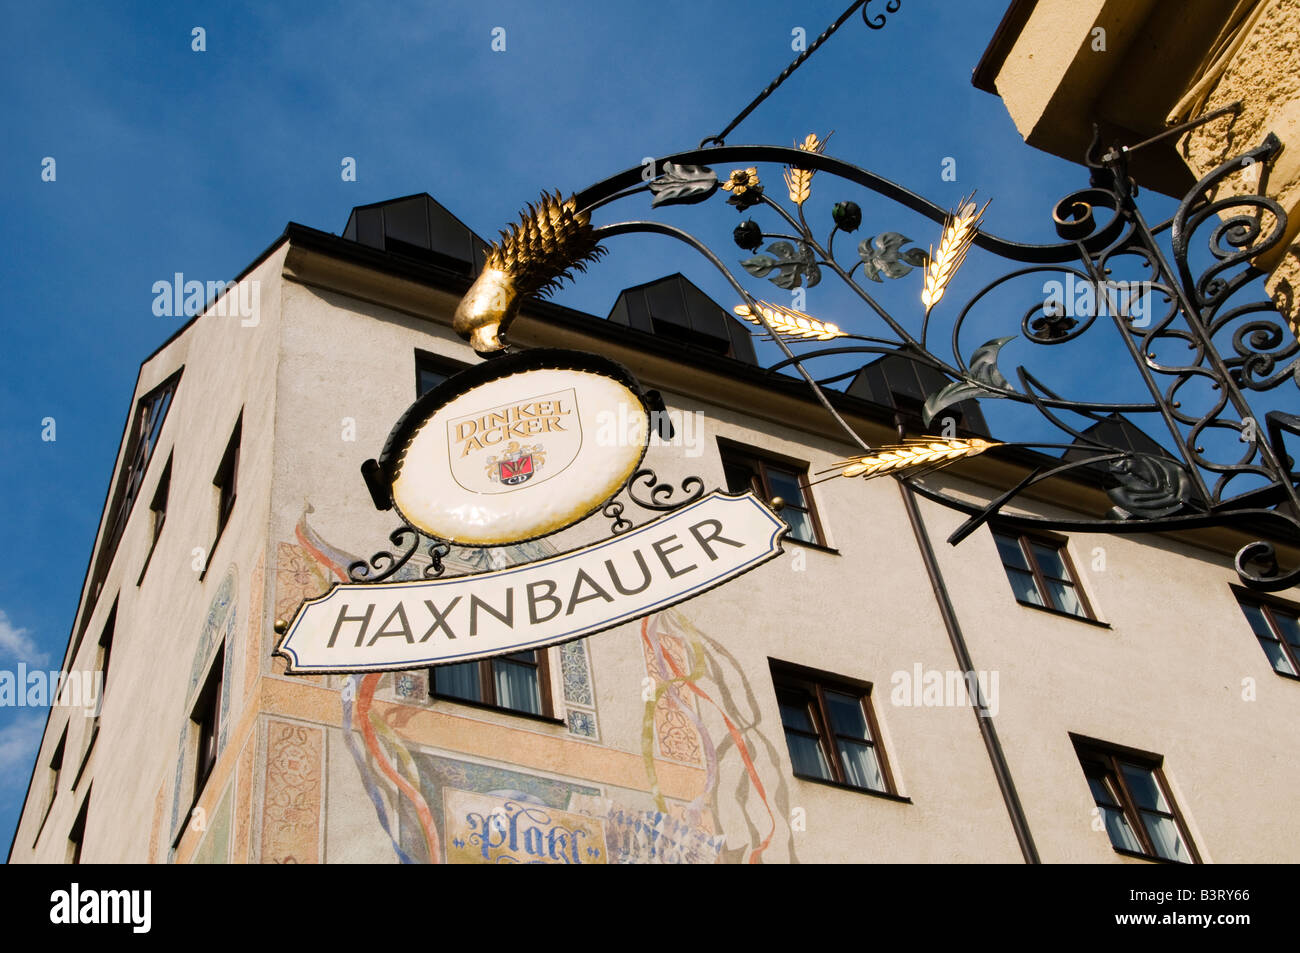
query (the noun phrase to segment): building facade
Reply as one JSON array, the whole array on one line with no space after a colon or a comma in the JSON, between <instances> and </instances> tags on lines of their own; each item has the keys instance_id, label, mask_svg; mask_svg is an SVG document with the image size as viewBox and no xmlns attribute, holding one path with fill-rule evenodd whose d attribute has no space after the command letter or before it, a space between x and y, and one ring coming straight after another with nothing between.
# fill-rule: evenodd
<instances>
[{"instance_id":1,"label":"building facade","mask_svg":"<svg viewBox=\"0 0 1300 953\"><path fill-rule=\"evenodd\" d=\"M388 542L395 515L376 511L359 471L415 396L478 358L451 330L451 315L482 260L482 242L429 197L416 196L355 210L342 237L293 224L219 298L143 363L63 670L103 673L99 710L53 706L9 859L15 862L652 862L1294 862L1300 827L1290 806L1300 766L1289 754L1300 734L1300 593L1261 598L1237 589L1231 555L1246 537L1222 529L1144 537L1028 535L986 526L955 548L943 542L963 515L902 493L896 481L815 480L853 451L801 381L759 370L747 329L680 275L624 291L606 319L536 302L511 327L515 346L572 348L612 357L665 396L676 431L645 457L661 480L783 497L790 530L783 556L681 605L559 647L431 670L361 675L289 675L275 650L280 624ZM872 443L887 443L927 385L879 366L835 397L837 409ZM456 572L500 568L608 537L610 520L599 514L549 539L496 549L454 549L447 560ZM935 476L972 499L988 499L1028 470L1025 455L988 453ZM1080 477L1031 502L1038 513L1096 512L1110 505L1099 483ZM984 420L970 403L961 426L978 433Z\"/></svg>"}]
</instances>

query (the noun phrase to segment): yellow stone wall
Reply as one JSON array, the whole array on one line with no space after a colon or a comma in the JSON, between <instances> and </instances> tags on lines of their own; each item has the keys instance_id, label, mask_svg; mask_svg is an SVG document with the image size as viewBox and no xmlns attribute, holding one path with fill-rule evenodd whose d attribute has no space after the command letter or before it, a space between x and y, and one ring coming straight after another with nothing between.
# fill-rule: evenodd
<instances>
[{"instance_id":1,"label":"yellow stone wall","mask_svg":"<svg viewBox=\"0 0 1300 953\"><path fill-rule=\"evenodd\" d=\"M1267 287L1279 309L1288 316L1294 330L1300 323L1300 305L1295 294L1300 283L1300 145L1300 0L1260 0L1254 3L1241 3L1198 72L1195 82L1168 116L1170 123L1184 122L1239 100L1243 104L1240 113L1214 121L1188 133L1180 144L1180 152L1198 179L1230 157L1260 143L1270 131L1283 142L1283 151L1274 161L1265 182L1265 193L1280 202L1290 219L1286 234L1280 246L1255 261L1260 268L1273 271ZM1253 192L1259 188L1259 167L1236 174L1229 182L1236 192Z\"/></svg>"}]
</instances>

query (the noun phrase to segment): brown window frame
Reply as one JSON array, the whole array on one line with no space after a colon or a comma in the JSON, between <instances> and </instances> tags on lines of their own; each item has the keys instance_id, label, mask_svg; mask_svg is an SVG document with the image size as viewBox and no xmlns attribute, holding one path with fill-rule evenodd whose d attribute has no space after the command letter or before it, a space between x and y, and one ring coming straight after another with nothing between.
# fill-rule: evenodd
<instances>
[{"instance_id":1,"label":"brown window frame","mask_svg":"<svg viewBox=\"0 0 1300 953\"><path fill-rule=\"evenodd\" d=\"M724 482L729 492L740 492L732 489L726 474L727 466L743 466L751 469L750 488L758 498L766 503L779 494L773 492L768 470L774 470L793 478L798 482L806 506L799 506L785 499L786 507L807 514L814 536L814 540L804 540L787 533L783 540L797 544L830 550L808 479L809 464L763 450L738 444L719 438L717 444L724 471Z\"/></svg>"},{"instance_id":2,"label":"brown window frame","mask_svg":"<svg viewBox=\"0 0 1300 953\"><path fill-rule=\"evenodd\" d=\"M169 454L150 504L150 510L152 521L150 546L141 569L136 585L139 587L142 583L161 535L166 516L174 458L174 452Z\"/></svg>"},{"instance_id":3,"label":"brown window frame","mask_svg":"<svg viewBox=\"0 0 1300 953\"><path fill-rule=\"evenodd\" d=\"M901 801L911 801L899 793L893 777L889 759L871 701L872 684L770 658L769 664L779 711L781 694L798 692L803 695L812 708L808 712L822 756L832 775L830 779L797 772L787 738L786 739L792 774L801 779ZM871 738L866 740L850 736L842 736L858 744L865 744L873 749L886 789L880 790L854 784L848 780L835 741L841 734L832 730L833 723L825 696L827 691L855 697L862 709ZM790 731L808 737L814 736L805 730L787 727L780 716L783 735Z\"/></svg>"},{"instance_id":4,"label":"brown window frame","mask_svg":"<svg viewBox=\"0 0 1300 953\"><path fill-rule=\"evenodd\" d=\"M1095 767L1098 763L1106 769L1102 777L1108 789L1119 795L1119 800L1114 806L1121 811L1142 848L1139 853L1117 845L1111 840L1112 847L1117 853L1163 863L1183 863L1172 858L1163 857L1158 853L1142 819L1143 811L1173 820L1194 865L1201 863L1198 852L1163 771L1163 756L1107 743L1099 740L1071 734L1071 739L1086 779L1095 776L1089 773L1089 759ZM1170 813L1139 807L1121 768L1122 764L1149 772L1155 781L1160 792L1171 809ZM1102 808L1089 787L1089 793L1098 809Z\"/></svg>"},{"instance_id":5,"label":"brown window frame","mask_svg":"<svg viewBox=\"0 0 1300 953\"><path fill-rule=\"evenodd\" d=\"M1238 587L1231 586L1239 606L1254 606L1260 609L1271 632L1280 646L1282 652L1294 669L1294 674L1280 671L1268 660L1272 671L1278 676L1300 681L1300 651L1290 644L1281 631L1274 617L1275 613L1281 612L1300 622L1300 605L1274 597L1268 596ZM1258 644L1262 642L1262 637L1252 630Z\"/></svg>"},{"instance_id":6,"label":"brown window frame","mask_svg":"<svg viewBox=\"0 0 1300 953\"><path fill-rule=\"evenodd\" d=\"M239 464L241 454L243 409L241 410L229 439L220 464L212 482L218 491L217 508L217 528L213 542L205 558L202 571L199 576L200 582L204 579L211 564L212 558L228 524L237 500L237 492Z\"/></svg>"},{"instance_id":7,"label":"brown window frame","mask_svg":"<svg viewBox=\"0 0 1300 953\"><path fill-rule=\"evenodd\" d=\"M120 595L114 601L111 611L99 638L95 671L99 672L101 680L97 708L92 721L88 740L72 784L72 791L76 790L88 765L100 732L103 707L105 701L108 682L109 667L114 639L116 634L117 617Z\"/></svg>"},{"instance_id":8,"label":"brown window frame","mask_svg":"<svg viewBox=\"0 0 1300 953\"><path fill-rule=\"evenodd\" d=\"M101 673L102 682L100 688L100 694L99 707L101 711L106 690L113 643L115 638L119 600L115 599L97 644L96 670Z\"/></svg>"},{"instance_id":9,"label":"brown window frame","mask_svg":"<svg viewBox=\"0 0 1300 953\"><path fill-rule=\"evenodd\" d=\"M521 660L499 656L459 664L474 664L478 669L480 699L470 699L437 690L437 666L428 670L428 688L430 697L457 703L555 723L562 723L555 713L551 690L551 668L548 648L533 649L537 662L529 663ZM537 684L542 710L540 714L499 704L497 700L493 665L502 658L513 664L530 666L536 670Z\"/></svg>"},{"instance_id":10,"label":"brown window frame","mask_svg":"<svg viewBox=\"0 0 1300 953\"><path fill-rule=\"evenodd\" d=\"M225 648L224 644L215 657L189 718L197 726L197 740L194 779L194 793L191 812L201 797L205 786L214 771L219 755L218 746L221 727L221 695L224 676Z\"/></svg>"},{"instance_id":11,"label":"brown window frame","mask_svg":"<svg viewBox=\"0 0 1300 953\"><path fill-rule=\"evenodd\" d=\"M1043 601L1042 605L1024 600L1017 595L1016 600L1018 604L1070 618L1079 619L1105 625L1096 614L1068 550L1068 538L1057 534L1041 532L1027 532L993 523L990 527L996 545L996 536L1002 536L1016 541L1033 577L1036 590ZM1075 591L1085 615L1081 615L1056 605L1046 580L1058 578L1046 575L1033 552L1031 543L1036 543L1055 549L1070 579L1057 580L1069 583ZM999 560L1006 574L1008 568L998 549Z\"/></svg>"},{"instance_id":12,"label":"brown window frame","mask_svg":"<svg viewBox=\"0 0 1300 953\"><path fill-rule=\"evenodd\" d=\"M161 433L175 400L184 369L183 365L135 403L127 423L124 454L114 482L111 486L105 507L104 534L90 571L81 627L78 631L74 646L78 646L97 603L121 539L155 452L161 441Z\"/></svg>"},{"instance_id":13,"label":"brown window frame","mask_svg":"<svg viewBox=\"0 0 1300 953\"><path fill-rule=\"evenodd\" d=\"M42 832L57 797L59 782L62 774L66 751L68 725L65 723L60 739L55 748L48 763L48 770L53 773L50 782L50 793L33 844L33 849L39 841Z\"/></svg>"},{"instance_id":14,"label":"brown window frame","mask_svg":"<svg viewBox=\"0 0 1300 953\"><path fill-rule=\"evenodd\" d=\"M88 788L68 836L68 862L76 866L81 863L90 798L93 788Z\"/></svg>"}]
</instances>

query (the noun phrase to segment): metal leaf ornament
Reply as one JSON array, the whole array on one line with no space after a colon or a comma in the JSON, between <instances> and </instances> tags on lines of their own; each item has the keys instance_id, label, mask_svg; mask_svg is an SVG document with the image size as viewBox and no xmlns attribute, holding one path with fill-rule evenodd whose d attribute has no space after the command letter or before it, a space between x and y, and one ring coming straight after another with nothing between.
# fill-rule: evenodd
<instances>
[{"instance_id":1,"label":"metal leaf ornament","mask_svg":"<svg viewBox=\"0 0 1300 953\"><path fill-rule=\"evenodd\" d=\"M704 201L713 195L719 186L718 177L712 169L703 166L677 165L671 162L664 162L662 174L651 181L648 186L654 197L651 204L655 208L672 204L694 204Z\"/></svg>"},{"instance_id":2,"label":"metal leaf ornament","mask_svg":"<svg viewBox=\"0 0 1300 953\"><path fill-rule=\"evenodd\" d=\"M928 260L927 253L918 248L902 249L911 239L896 232L887 232L865 239L858 246L858 254L864 266L864 273L871 281L880 282L885 278L894 279L905 276L917 266L924 266Z\"/></svg>"},{"instance_id":3,"label":"metal leaf ornament","mask_svg":"<svg viewBox=\"0 0 1300 953\"><path fill-rule=\"evenodd\" d=\"M993 392L999 390L1012 390L1011 386L997 366L999 352L1004 345L1014 339L1014 335L989 340L974 351L970 360L967 379L952 382L930 396L925 403L922 413L924 423L928 426L933 418L943 409L953 404L972 398L1000 398L1004 394Z\"/></svg>"},{"instance_id":4,"label":"metal leaf ornament","mask_svg":"<svg viewBox=\"0 0 1300 953\"><path fill-rule=\"evenodd\" d=\"M1151 519L1171 515L1183 509L1192 499L1191 483L1186 470L1174 460L1157 456L1143 455L1112 461L1110 469L1120 482L1120 486L1107 490L1108 495L1116 505L1111 516L1122 519L1140 518Z\"/></svg>"},{"instance_id":5,"label":"metal leaf ornament","mask_svg":"<svg viewBox=\"0 0 1300 953\"><path fill-rule=\"evenodd\" d=\"M778 241L766 247L770 255L760 254L740 262L748 273L759 278L768 277L773 284L785 290L790 290L801 286L812 287L819 283L822 274L808 243L799 242L798 247L787 241Z\"/></svg>"}]
</instances>

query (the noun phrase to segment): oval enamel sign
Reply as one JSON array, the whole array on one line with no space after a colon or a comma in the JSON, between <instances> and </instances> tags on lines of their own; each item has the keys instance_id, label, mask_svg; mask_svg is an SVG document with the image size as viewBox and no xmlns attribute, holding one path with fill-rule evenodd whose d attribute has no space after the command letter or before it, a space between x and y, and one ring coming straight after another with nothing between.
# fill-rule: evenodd
<instances>
[{"instance_id":1,"label":"oval enamel sign","mask_svg":"<svg viewBox=\"0 0 1300 953\"><path fill-rule=\"evenodd\" d=\"M625 382L608 373L588 356L582 366L547 366L519 369L503 362L502 373L481 381L482 372L471 376L471 387L458 386L457 375L428 396L439 399L429 407L417 402L401 425L404 438L392 471L392 501L401 515L422 533L461 545L504 545L557 531L582 519L616 494L640 464L649 438L649 414L643 398Z\"/></svg>"}]
</instances>

